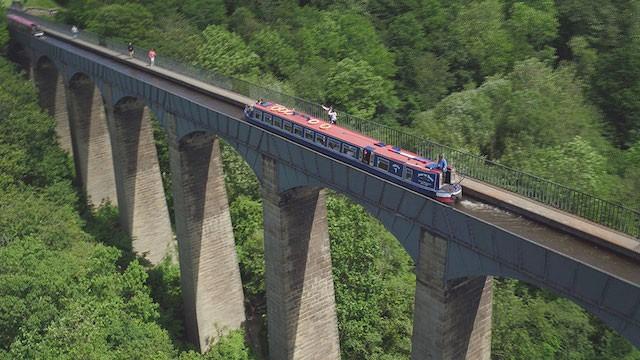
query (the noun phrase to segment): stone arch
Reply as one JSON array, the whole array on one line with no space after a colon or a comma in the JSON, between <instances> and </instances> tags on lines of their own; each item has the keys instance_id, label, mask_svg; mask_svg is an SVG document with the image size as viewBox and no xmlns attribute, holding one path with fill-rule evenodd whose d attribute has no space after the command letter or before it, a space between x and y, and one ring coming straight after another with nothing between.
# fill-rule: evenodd
<instances>
[{"instance_id":1,"label":"stone arch","mask_svg":"<svg viewBox=\"0 0 640 360\"><path fill-rule=\"evenodd\" d=\"M99 89L88 75L79 72L72 75L69 81L67 95L69 121L71 129L72 144L77 180L81 183L88 202L94 205L98 205L104 201L108 201L117 206L117 199L114 172L111 140L108 127L104 101Z\"/></svg>"},{"instance_id":2,"label":"stone arch","mask_svg":"<svg viewBox=\"0 0 640 360\"><path fill-rule=\"evenodd\" d=\"M151 117L152 112L142 99L134 97L123 97L113 104L107 104L107 114L113 152L113 158L120 222L133 239L133 250L140 255L144 255L152 264L157 264L167 255L172 243L173 236L154 138Z\"/></svg>"},{"instance_id":3,"label":"stone arch","mask_svg":"<svg viewBox=\"0 0 640 360\"><path fill-rule=\"evenodd\" d=\"M39 91L38 98L40 106L50 115L56 120L56 133L60 146L68 153L73 155L67 100L66 88L63 77L56 64L49 57L43 56L38 59L34 71L34 79Z\"/></svg>"},{"instance_id":4,"label":"stone arch","mask_svg":"<svg viewBox=\"0 0 640 360\"><path fill-rule=\"evenodd\" d=\"M548 291L556 295L569 300L576 304L624 337L636 346L640 345L640 293L635 286L605 273L593 269L587 265L577 262L575 264L567 267L567 276L572 284L568 287L554 282L549 279L540 279L533 276L529 276L521 269L514 269L496 264L485 271L479 271L475 266L463 267L457 266L447 269L447 279L454 282L467 277L492 276L515 279ZM458 257L470 262L475 262L478 255L463 247L454 245L454 249L449 256ZM554 271L549 268L546 272Z\"/></svg>"}]
</instances>

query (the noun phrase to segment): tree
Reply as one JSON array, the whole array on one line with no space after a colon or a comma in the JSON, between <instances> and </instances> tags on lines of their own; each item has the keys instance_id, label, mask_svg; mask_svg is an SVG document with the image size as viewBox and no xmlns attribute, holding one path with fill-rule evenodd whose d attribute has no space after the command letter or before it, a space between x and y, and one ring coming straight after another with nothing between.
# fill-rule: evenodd
<instances>
[{"instance_id":1,"label":"tree","mask_svg":"<svg viewBox=\"0 0 640 360\"><path fill-rule=\"evenodd\" d=\"M487 149L494 140L496 124L495 120L492 116L492 100L483 91L474 89L452 94L441 101L432 110L417 115L414 123L420 134L435 141L455 148L464 149L472 153L481 154ZM509 86L505 81L495 81L491 83L496 90L503 86Z\"/></svg>"},{"instance_id":2,"label":"tree","mask_svg":"<svg viewBox=\"0 0 640 360\"><path fill-rule=\"evenodd\" d=\"M87 29L100 35L106 37L116 37L122 39L141 42L151 37L151 33L155 30L153 14L140 4L130 3L126 4L113 4L100 7L92 12L92 16L87 22Z\"/></svg>"},{"instance_id":3,"label":"tree","mask_svg":"<svg viewBox=\"0 0 640 360\"><path fill-rule=\"evenodd\" d=\"M408 88L406 91L410 97L412 94L420 104L421 109L428 109L432 107L445 96L449 93L449 88L453 86L454 77L449 73L449 64L444 58L438 57L432 53L428 52L424 52L409 60L409 64L405 67L405 73L402 75Z\"/></svg>"},{"instance_id":4,"label":"tree","mask_svg":"<svg viewBox=\"0 0 640 360\"><path fill-rule=\"evenodd\" d=\"M628 146L640 138L640 70L640 26L636 26L635 32L630 35L622 46L600 55L597 67L597 74L594 80L594 91L597 96L596 100L607 116L608 120L614 127L618 143L623 146Z\"/></svg>"},{"instance_id":5,"label":"tree","mask_svg":"<svg viewBox=\"0 0 640 360\"><path fill-rule=\"evenodd\" d=\"M526 360L558 358L572 359L585 358L595 358L594 350L590 337L594 332L594 327L586 313L570 301L553 297L545 298L535 291L530 291L526 286L512 280L495 281L494 305L492 337L492 357L499 359Z\"/></svg>"},{"instance_id":6,"label":"tree","mask_svg":"<svg viewBox=\"0 0 640 360\"><path fill-rule=\"evenodd\" d=\"M371 119L378 112L383 109L392 110L397 106L397 99L394 94L392 83L373 73L373 68L363 60L357 61L347 58L338 63L334 70L329 74L327 84L329 90L327 94L327 100L338 107L344 109L349 113L365 119Z\"/></svg>"},{"instance_id":7,"label":"tree","mask_svg":"<svg viewBox=\"0 0 640 360\"><path fill-rule=\"evenodd\" d=\"M225 21L226 15L226 10L224 0L188 0L181 3L181 12L191 21L189 22L200 29L204 29L209 25L220 25Z\"/></svg>"},{"instance_id":8,"label":"tree","mask_svg":"<svg viewBox=\"0 0 640 360\"><path fill-rule=\"evenodd\" d=\"M209 25L203 32L203 43L197 48L196 62L204 68L216 71L224 75L233 76L248 77L258 74L260 59L255 53L251 51L240 37L226 30L222 26L214 25Z\"/></svg>"},{"instance_id":9,"label":"tree","mask_svg":"<svg viewBox=\"0 0 640 360\"><path fill-rule=\"evenodd\" d=\"M262 66L280 78L287 78L294 72L298 65L297 59L298 55L295 49L284 39L280 35L277 31L268 28L264 28L253 35L249 47L259 55L262 60Z\"/></svg>"},{"instance_id":10,"label":"tree","mask_svg":"<svg viewBox=\"0 0 640 360\"><path fill-rule=\"evenodd\" d=\"M368 19L352 11L344 12L333 11L331 12L319 12L315 14L317 21L304 24L295 37L300 45L300 55L304 60L319 57L337 63L348 57L358 61L365 61L374 68L374 73L384 78L390 78L396 71L392 54L385 48L379 36Z\"/></svg>"},{"instance_id":11,"label":"tree","mask_svg":"<svg viewBox=\"0 0 640 360\"><path fill-rule=\"evenodd\" d=\"M473 79L479 84L484 77L506 71L512 62L513 47L509 34L504 27L504 17L500 0L486 0L477 2L473 2L462 8L451 25L452 36L460 47L462 54L455 52L450 52L454 57L450 59L461 67L475 72Z\"/></svg>"},{"instance_id":12,"label":"tree","mask_svg":"<svg viewBox=\"0 0 640 360\"><path fill-rule=\"evenodd\" d=\"M161 57L166 57L175 59L184 63L193 63L195 60L197 47L202 43L201 32L180 14L173 13L165 16L161 22L157 23L158 30L151 32L146 44L139 45L149 45L155 48ZM141 51L147 50L142 46Z\"/></svg>"},{"instance_id":13,"label":"tree","mask_svg":"<svg viewBox=\"0 0 640 360\"><path fill-rule=\"evenodd\" d=\"M633 209L640 211L640 195L637 190L640 189L640 140L633 146L625 151L621 162L622 168L624 191L621 197L626 205Z\"/></svg>"},{"instance_id":14,"label":"tree","mask_svg":"<svg viewBox=\"0 0 640 360\"><path fill-rule=\"evenodd\" d=\"M557 36L558 23L556 7L553 0L540 0L529 3L514 2L510 10L510 16L507 22L510 33L513 39L514 53L515 60L522 60L528 57L534 56L543 60L552 61L555 56L555 50L551 45Z\"/></svg>"},{"instance_id":15,"label":"tree","mask_svg":"<svg viewBox=\"0 0 640 360\"><path fill-rule=\"evenodd\" d=\"M503 162L510 166L588 193L607 198L611 196L617 198L620 189L610 190L608 186L602 185L614 183L607 175L607 159L580 137L576 137L568 142L548 148L528 149L512 153L502 158Z\"/></svg>"},{"instance_id":16,"label":"tree","mask_svg":"<svg viewBox=\"0 0 640 360\"><path fill-rule=\"evenodd\" d=\"M412 261L395 238L385 231L383 227L368 215L362 207L349 203L345 198L334 196L328 198L329 233L331 241L331 252L342 357L352 359L379 359L408 358L410 351L410 336L412 329L412 307L415 288L415 279Z\"/></svg>"}]
</instances>

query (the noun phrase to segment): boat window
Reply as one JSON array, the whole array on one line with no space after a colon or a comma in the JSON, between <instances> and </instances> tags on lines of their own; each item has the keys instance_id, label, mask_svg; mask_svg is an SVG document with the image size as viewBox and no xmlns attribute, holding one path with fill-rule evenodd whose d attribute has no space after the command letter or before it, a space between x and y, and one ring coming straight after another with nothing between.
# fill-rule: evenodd
<instances>
[{"instance_id":1,"label":"boat window","mask_svg":"<svg viewBox=\"0 0 640 360\"><path fill-rule=\"evenodd\" d=\"M405 174L405 179L411 181L413 176L413 169L406 167Z\"/></svg>"},{"instance_id":2,"label":"boat window","mask_svg":"<svg viewBox=\"0 0 640 360\"><path fill-rule=\"evenodd\" d=\"M294 133L294 134L299 136L301 137L303 136L303 132L302 127L301 127L297 125L293 125Z\"/></svg>"},{"instance_id":3,"label":"boat window","mask_svg":"<svg viewBox=\"0 0 640 360\"><path fill-rule=\"evenodd\" d=\"M258 110L254 110L254 117L255 119L260 121L261 119L262 121L262 111Z\"/></svg>"},{"instance_id":4,"label":"boat window","mask_svg":"<svg viewBox=\"0 0 640 360\"><path fill-rule=\"evenodd\" d=\"M282 128L282 119L274 116L273 119L273 125L279 128Z\"/></svg>"},{"instance_id":5,"label":"boat window","mask_svg":"<svg viewBox=\"0 0 640 360\"><path fill-rule=\"evenodd\" d=\"M325 146L326 146L326 136L322 134L318 133L316 133L316 142Z\"/></svg>"},{"instance_id":6,"label":"boat window","mask_svg":"<svg viewBox=\"0 0 640 360\"><path fill-rule=\"evenodd\" d=\"M389 161L386 159L381 157L377 157L377 162L376 166L381 169L387 171L388 171L389 167Z\"/></svg>"},{"instance_id":7,"label":"boat window","mask_svg":"<svg viewBox=\"0 0 640 360\"><path fill-rule=\"evenodd\" d=\"M285 120L284 123L284 130L288 132L292 132L292 123L288 121Z\"/></svg>"},{"instance_id":8,"label":"boat window","mask_svg":"<svg viewBox=\"0 0 640 360\"><path fill-rule=\"evenodd\" d=\"M344 143L342 145L342 153L344 153L352 157L357 159L358 157L358 148L348 144Z\"/></svg>"},{"instance_id":9,"label":"boat window","mask_svg":"<svg viewBox=\"0 0 640 360\"><path fill-rule=\"evenodd\" d=\"M328 147L333 150L338 151L340 151L340 142L335 139L331 138L328 138Z\"/></svg>"},{"instance_id":10,"label":"boat window","mask_svg":"<svg viewBox=\"0 0 640 360\"><path fill-rule=\"evenodd\" d=\"M304 128L304 137L308 140L313 141L314 137L314 132L312 130Z\"/></svg>"},{"instance_id":11,"label":"boat window","mask_svg":"<svg viewBox=\"0 0 640 360\"><path fill-rule=\"evenodd\" d=\"M368 148L367 148L363 150L362 162L368 164L368 165L370 164L371 156L372 153L370 149Z\"/></svg>"},{"instance_id":12,"label":"boat window","mask_svg":"<svg viewBox=\"0 0 640 360\"><path fill-rule=\"evenodd\" d=\"M270 124L271 126L272 122L272 115L268 113L265 113L263 117L263 121L266 123Z\"/></svg>"}]
</instances>

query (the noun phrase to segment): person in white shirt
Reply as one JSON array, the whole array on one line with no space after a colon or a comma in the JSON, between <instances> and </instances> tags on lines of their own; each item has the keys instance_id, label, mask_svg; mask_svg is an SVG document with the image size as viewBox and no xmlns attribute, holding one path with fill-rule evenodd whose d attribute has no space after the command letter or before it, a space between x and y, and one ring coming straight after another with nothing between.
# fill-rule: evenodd
<instances>
[{"instance_id":1,"label":"person in white shirt","mask_svg":"<svg viewBox=\"0 0 640 360\"><path fill-rule=\"evenodd\" d=\"M323 105L321 105L324 110L327 111L330 121L331 124L336 124L337 120L337 112L331 107L333 106L326 107Z\"/></svg>"}]
</instances>

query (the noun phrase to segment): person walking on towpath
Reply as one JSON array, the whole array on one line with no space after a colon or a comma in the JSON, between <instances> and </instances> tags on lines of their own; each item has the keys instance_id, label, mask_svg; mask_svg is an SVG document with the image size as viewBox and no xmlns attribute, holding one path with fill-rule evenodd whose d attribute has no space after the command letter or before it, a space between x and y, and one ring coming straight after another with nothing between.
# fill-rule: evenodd
<instances>
[{"instance_id":1,"label":"person walking on towpath","mask_svg":"<svg viewBox=\"0 0 640 360\"><path fill-rule=\"evenodd\" d=\"M148 53L148 56L149 62L148 66L153 66L155 62L156 54L157 56L155 49L153 48L151 48Z\"/></svg>"},{"instance_id":2,"label":"person walking on towpath","mask_svg":"<svg viewBox=\"0 0 640 360\"><path fill-rule=\"evenodd\" d=\"M330 121L331 124L336 124L337 120L337 112L331 107L333 106L326 107L323 105L321 105L324 110L327 111Z\"/></svg>"},{"instance_id":3,"label":"person walking on towpath","mask_svg":"<svg viewBox=\"0 0 640 360\"><path fill-rule=\"evenodd\" d=\"M134 48L131 41L130 43L129 41L127 48L129 55L132 58L134 55Z\"/></svg>"}]
</instances>

